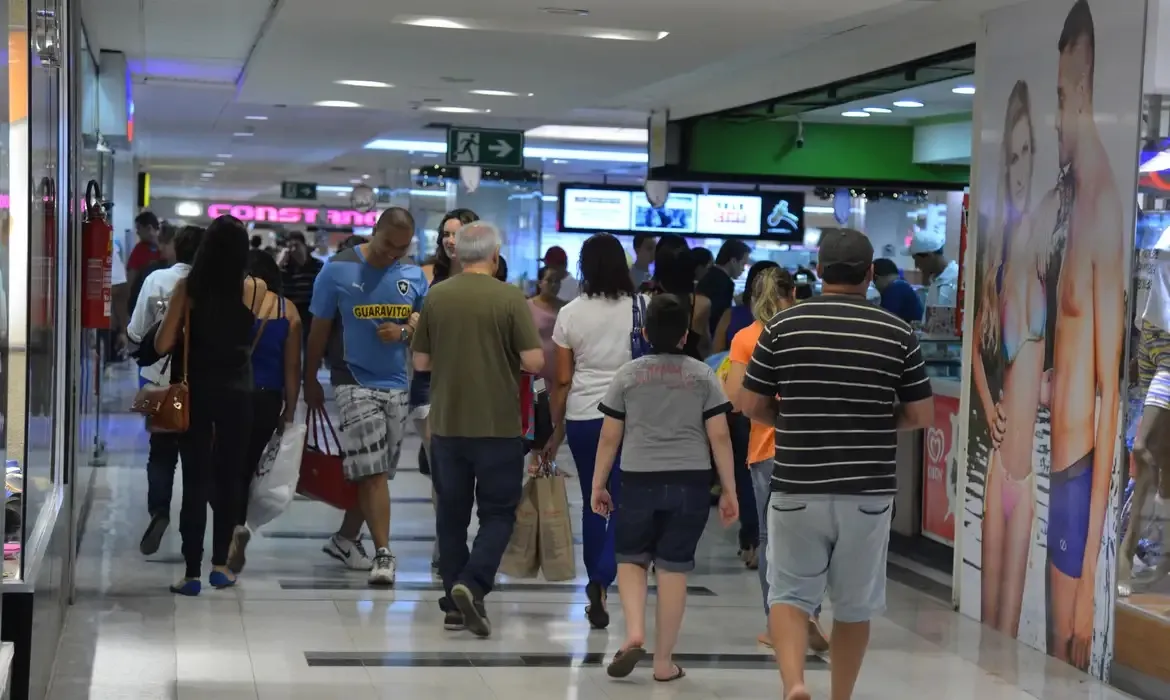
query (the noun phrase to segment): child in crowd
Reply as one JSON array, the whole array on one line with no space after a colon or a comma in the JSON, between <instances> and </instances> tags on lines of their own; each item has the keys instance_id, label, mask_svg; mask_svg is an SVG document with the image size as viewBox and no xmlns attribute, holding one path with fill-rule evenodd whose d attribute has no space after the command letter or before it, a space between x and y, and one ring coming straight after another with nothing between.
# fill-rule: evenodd
<instances>
[{"instance_id":1,"label":"child in crowd","mask_svg":"<svg viewBox=\"0 0 1170 700\"><path fill-rule=\"evenodd\" d=\"M660 294L649 303L643 332L654 352L627 363L618 370L599 409L605 417L598 446L590 505L595 514L615 518L615 551L618 564L618 586L627 627L627 639L606 670L612 678L627 677L644 657L647 569L654 564L658 591L657 623L653 678L665 683L682 678L686 673L671 660L686 607L686 575L695 568L695 553L709 515L709 454L713 454L722 488L719 506L724 527L738 520L732 449L726 415L732 409L714 372L708 365L683 354L690 318L689 305L672 294ZM616 511L606 485L620 444L622 504Z\"/></svg>"}]
</instances>

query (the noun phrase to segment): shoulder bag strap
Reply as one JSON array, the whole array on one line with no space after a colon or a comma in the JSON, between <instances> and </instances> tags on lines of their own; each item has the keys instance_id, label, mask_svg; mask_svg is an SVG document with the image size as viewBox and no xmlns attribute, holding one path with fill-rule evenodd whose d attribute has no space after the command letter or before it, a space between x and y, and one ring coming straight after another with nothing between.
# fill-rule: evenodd
<instances>
[{"instance_id":1,"label":"shoulder bag strap","mask_svg":"<svg viewBox=\"0 0 1170 700\"><path fill-rule=\"evenodd\" d=\"M182 377L181 384L188 384L188 374L190 339L190 298L183 298L184 308L183 339Z\"/></svg>"}]
</instances>

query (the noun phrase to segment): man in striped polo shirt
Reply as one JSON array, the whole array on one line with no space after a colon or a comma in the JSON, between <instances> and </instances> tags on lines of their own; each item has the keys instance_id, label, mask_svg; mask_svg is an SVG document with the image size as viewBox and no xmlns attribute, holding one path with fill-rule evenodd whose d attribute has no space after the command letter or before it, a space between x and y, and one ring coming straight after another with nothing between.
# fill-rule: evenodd
<instances>
[{"instance_id":1,"label":"man in striped polo shirt","mask_svg":"<svg viewBox=\"0 0 1170 700\"><path fill-rule=\"evenodd\" d=\"M777 426L768 528L779 535L768 540L770 629L787 700L809 700L804 675L808 621L828 590L834 618L830 646L833 698L850 698L869 640L870 620L885 609L887 549L893 497L896 491L896 431L925 428L933 418L933 398L917 338L907 323L865 299L872 276L873 246L862 232L847 229L824 230L820 242L818 271L825 292L777 314L767 324L746 371L741 407L752 420Z\"/></svg>"}]
</instances>

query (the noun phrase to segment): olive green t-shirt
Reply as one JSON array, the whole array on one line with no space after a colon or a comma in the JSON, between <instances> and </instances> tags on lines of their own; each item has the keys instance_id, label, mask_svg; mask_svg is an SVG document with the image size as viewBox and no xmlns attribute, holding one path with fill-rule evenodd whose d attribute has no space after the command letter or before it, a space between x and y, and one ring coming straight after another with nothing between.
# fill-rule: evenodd
<instances>
[{"instance_id":1,"label":"olive green t-shirt","mask_svg":"<svg viewBox=\"0 0 1170 700\"><path fill-rule=\"evenodd\" d=\"M485 437L514 438L522 436L519 397L520 352L541 348L541 340L522 292L516 287L484 274L460 273L434 286L426 295L412 346L413 351L429 354L431 361L431 394L430 425L432 434L448 437Z\"/></svg>"}]
</instances>

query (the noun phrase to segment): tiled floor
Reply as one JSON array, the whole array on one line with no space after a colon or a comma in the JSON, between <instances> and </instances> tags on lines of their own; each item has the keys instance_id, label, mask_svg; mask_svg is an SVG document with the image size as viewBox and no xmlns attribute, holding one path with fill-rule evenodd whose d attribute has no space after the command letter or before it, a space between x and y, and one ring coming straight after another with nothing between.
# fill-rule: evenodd
<instances>
[{"instance_id":1,"label":"tiled floor","mask_svg":"<svg viewBox=\"0 0 1170 700\"><path fill-rule=\"evenodd\" d=\"M618 700L652 698L685 700L778 698L781 690L769 655L753 641L763 626L757 579L736 561L733 533L713 524L702 545L699 567L679 648L688 678L670 685L654 684L645 671L622 683L608 680L601 665L621 643L622 618L618 606L609 632L591 632L584 618L582 583L511 582L488 599L496 634L488 641L443 631L429 564L434 531L427 479L416 471L403 471L392 484L394 549L399 561L399 586L393 590L368 590L363 576L341 570L320 551L323 537L335 529L340 515L314 503L300 501L252 542L246 571L235 591L207 591L196 599L173 598L165 588L182 573L174 527L158 555L144 559L136 550L146 520L144 455L112 451L119 457L101 472L78 572L79 601L70 611L50 695L55 700L343 698L413 700ZM957 615L936 598L891 581L888 613L875 623L871 650L856 697L860 700L927 698L934 700L1111 700L1129 697ZM828 697L827 661L813 658L808 667L814 697ZM418 439L411 437L403 454L415 455ZM575 481L570 483L571 500L580 507Z\"/></svg>"}]
</instances>

